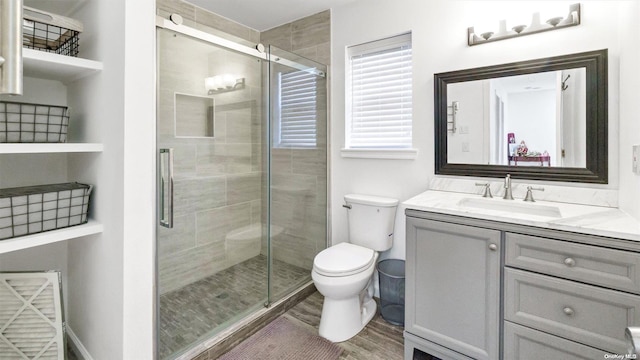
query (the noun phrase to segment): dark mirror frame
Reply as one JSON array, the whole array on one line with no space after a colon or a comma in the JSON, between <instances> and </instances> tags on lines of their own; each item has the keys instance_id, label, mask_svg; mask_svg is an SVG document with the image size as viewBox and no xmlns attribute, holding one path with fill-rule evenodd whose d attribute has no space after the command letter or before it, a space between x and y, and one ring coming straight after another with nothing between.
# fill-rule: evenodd
<instances>
[{"instance_id":1,"label":"dark mirror frame","mask_svg":"<svg viewBox=\"0 0 640 360\"><path fill-rule=\"evenodd\" d=\"M523 179L607 184L608 180L608 98L607 90L608 78L607 49L491 66L434 74L435 142L435 174L442 175L489 177L501 178L509 174L514 178ZM586 68L586 168L517 166L474 164L453 164L447 162L447 85L462 82L575 68Z\"/></svg>"}]
</instances>

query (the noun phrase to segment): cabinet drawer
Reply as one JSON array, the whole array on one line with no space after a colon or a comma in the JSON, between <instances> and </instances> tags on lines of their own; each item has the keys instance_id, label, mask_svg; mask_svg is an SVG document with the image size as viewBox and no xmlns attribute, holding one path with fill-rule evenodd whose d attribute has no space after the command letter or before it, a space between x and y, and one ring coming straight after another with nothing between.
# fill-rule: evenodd
<instances>
[{"instance_id":1,"label":"cabinet drawer","mask_svg":"<svg viewBox=\"0 0 640 360\"><path fill-rule=\"evenodd\" d=\"M609 249L551 239L511 233L506 233L505 264L510 266L588 283L640 294L640 254L626 251Z\"/></svg>"},{"instance_id":2,"label":"cabinet drawer","mask_svg":"<svg viewBox=\"0 0 640 360\"><path fill-rule=\"evenodd\" d=\"M504 297L505 295L504 319L556 335L613 353L624 353L626 347L624 330L627 326L640 326L640 296L620 292L513 269L505 269Z\"/></svg>"},{"instance_id":3,"label":"cabinet drawer","mask_svg":"<svg viewBox=\"0 0 640 360\"><path fill-rule=\"evenodd\" d=\"M605 359L606 352L542 332L506 321L504 325L504 359L532 360L547 359L578 360L584 360Z\"/></svg>"}]
</instances>

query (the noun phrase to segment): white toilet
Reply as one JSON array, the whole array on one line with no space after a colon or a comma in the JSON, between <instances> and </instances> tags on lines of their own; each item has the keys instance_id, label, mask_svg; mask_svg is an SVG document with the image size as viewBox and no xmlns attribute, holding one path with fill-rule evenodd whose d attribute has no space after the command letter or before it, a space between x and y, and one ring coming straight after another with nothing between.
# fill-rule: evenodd
<instances>
[{"instance_id":1,"label":"white toilet","mask_svg":"<svg viewBox=\"0 0 640 360\"><path fill-rule=\"evenodd\" d=\"M373 287L372 278L378 257L378 252L390 249L393 241L393 230L398 200L374 196L353 194L344 196L348 213L349 240L330 247L317 254L314 260L312 278L318 291L324 296L324 300L319 330L319 335L333 342L341 342L349 339L361 331L376 313L376 304L373 298Z\"/></svg>"}]
</instances>

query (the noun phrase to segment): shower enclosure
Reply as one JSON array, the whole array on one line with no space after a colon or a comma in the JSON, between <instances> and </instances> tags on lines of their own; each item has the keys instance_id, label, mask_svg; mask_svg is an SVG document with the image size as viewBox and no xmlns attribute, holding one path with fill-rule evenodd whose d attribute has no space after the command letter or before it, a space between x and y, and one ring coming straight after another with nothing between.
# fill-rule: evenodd
<instances>
[{"instance_id":1,"label":"shower enclosure","mask_svg":"<svg viewBox=\"0 0 640 360\"><path fill-rule=\"evenodd\" d=\"M174 358L231 326L252 313L286 296L309 282L314 256L327 246L327 119L326 66L274 47L253 47L163 20L157 28L157 79L158 221L157 232L158 354L161 359Z\"/></svg>"}]
</instances>

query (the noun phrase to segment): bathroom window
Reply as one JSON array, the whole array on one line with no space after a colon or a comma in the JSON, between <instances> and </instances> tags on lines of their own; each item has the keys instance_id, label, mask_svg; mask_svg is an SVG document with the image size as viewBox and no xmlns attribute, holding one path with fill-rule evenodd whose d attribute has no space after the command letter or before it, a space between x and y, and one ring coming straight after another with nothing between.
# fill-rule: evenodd
<instances>
[{"instance_id":1,"label":"bathroom window","mask_svg":"<svg viewBox=\"0 0 640 360\"><path fill-rule=\"evenodd\" d=\"M279 114L277 114L278 121L276 123L277 128L275 132L276 136L275 143L280 147L303 148L316 147L317 131L317 76L311 72L300 70L287 73L280 73L278 78L279 84L278 88L280 92L275 96L278 96L280 101Z\"/></svg>"},{"instance_id":2,"label":"bathroom window","mask_svg":"<svg viewBox=\"0 0 640 360\"><path fill-rule=\"evenodd\" d=\"M416 151L412 149L412 56L411 33L401 35L347 48L348 73L346 81L347 112L346 117L346 148L341 152L344 157L414 158ZM388 155L394 152L402 155L398 156Z\"/></svg>"}]
</instances>

